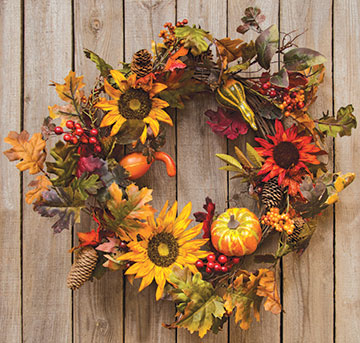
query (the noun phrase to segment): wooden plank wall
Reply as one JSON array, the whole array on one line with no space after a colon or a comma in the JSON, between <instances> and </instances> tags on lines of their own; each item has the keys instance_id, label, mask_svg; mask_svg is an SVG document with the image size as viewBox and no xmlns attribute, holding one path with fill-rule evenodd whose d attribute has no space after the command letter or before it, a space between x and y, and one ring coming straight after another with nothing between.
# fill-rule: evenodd
<instances>
[{"instance_id":1,"label":"wooden plank wall","mask_svg":"<svg viewBox=\"0 0 360 343\"><path fill-rule=\"evenodd\" d=\"M161 327L161 322L170 322L175 311L171 303L155 302L154 287L149 287L140 294L123 279L121 273L109 273L99 282L87 283L75 294L66 288L65 279L71 264L71 255L67 252L73 243L76 230L84 230L88 222L70 232L54 235L51 231L52 220L41 218L21 199L31 178L17 172L1 153L0 206L1 223L0 236L0 316L2 323L0 342L50 342L54 343L83 342L124 342L128 343L161 342L179 342L252 343L279 342L283 343L320 342L356 343L360 334L360 279L359 275L360 243L358 204L360 184L359 179L341 195L341 203L325 213L308 249L301 257L289 256L283 259L277 275L281 278L284 312L280 317L261 312L262 320L245 333L231 321L218 336L210 334L202 340L184 330L167 330ZM48 106L58 101L54 90L47 87L50 80L61 81L70 69L87 76L85 82L91 83L98 72L82 53L84 47L96 51L115 67L124 59L129 62L133 53L142 48L150 48L151 40L155 39L164 22L186 19L209 30L217 37L238 37L236 30L244 9L249 6L259 6L267 16L265 24L278 23L281 32L308 29L300 39L300 44L319 50L327 56L327 74L314 111L331 110L352 102L357 110L360 106L358 94L360 73L357 65L360 52L360 4L358 0L323 0L313 1L257 0L66 0L62 1L4 0L0 2L0 58L1 82L0 86L1 150L9 148L3 141L9 130L27 129L31 134L38 130ZM244 146L245 139L229 142L212 134L205 122L204 111L217 105L207 97L198 95L196 102L187 102L185 110L173 112L174 127L167 129L168 139L165 150L177 159L178 174L175 179L165 178L162 164L154 165L142 184L154 187L154 206L159 209L167 198L171 202L178 200L180 209L189 201L193 201L193 211L200 210L207 195L213 198L220 211L228 206L227 200L240 193L242 206L253 206L240 186L217 168L222 164L215 158L214 153L233 152L234 145ZM359 140L360 135L357 131L353 136L329 142L330 156L329 165L343 172L354 171L360 175ZM263 249L274 249L274 242Z\"/></svg>"}]
</instances>

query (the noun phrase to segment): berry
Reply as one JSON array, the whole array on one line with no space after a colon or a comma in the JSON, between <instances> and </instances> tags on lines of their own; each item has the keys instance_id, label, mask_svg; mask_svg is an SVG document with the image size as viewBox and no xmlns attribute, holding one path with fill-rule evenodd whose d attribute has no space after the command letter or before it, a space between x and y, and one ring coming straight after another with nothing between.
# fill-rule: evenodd
<instances>
[{"instance_id":1,"label":"berry","mask_svg":"<svg viewBox=\"0 0 360 343\"><path fill-rule=\"evenodd\" d=\"M74 127L74 122L72 120L68 120L66 123L66 127L69 129L73 129Z\"/></svg>"},{"instance_id":2,"label":"berry","mask_svg":"<svg viewBox=\"0 0 360 343\"><path fill-rule=\"evenodd\" d=\"M97 139L94 137L90 137L89 139L89 143L92 144L96 144L97 143Z\"/></svg>"},{"instance_id":3,"label":"berry","mask_svg":"<svg viewBox=\"0 0 360 343\"><path fill-rule=\"evenodd\" d=\"M77 128L75 131L75 134L79 136L81 136L84 132L85 131L81 128Z\"/></svg>"},{"instance_id":4,"label":"berry","mask_svg":"<svg viewBox=\"0 0 360 343\"><path fill-rule=\"evenodd\" d=\"M61 135L63 132L63 128L59 126L55 127L54 131L56 135Z\"/></svg>"},{"instance_id":5,"label":"berry","mask_svg":"<svg viewBox=\"0 0 360 343\"><path fill-rule=\"evenodd\" d=\"M81 124L77 123L74 124L75 128L82 128Z\"/></svg>"},{"instance_id":6,"label":"berry","mask_svg":"<svg viewBox=\"0 0 360 343\"><path fill-rule=\"evenodd\" d=\"M296 98L298 94L295 92L294 92L290 94L291 99L292 98Z\"/></svg>"},{"instance_id":7,"label":"berry","mask_svg":"<svg viewBox=\"0 0 360 343\"><path fill-rule=\"evenodd\" d=\"M213 254L209 254L207 257L207 260L210 262L214 262L216 259L215 254L211 253Z\"/></svg>"},{"instance_id":8,"label":"berry","mask_svg":"<svg viewBox=\"0 0 360 343\"><path fill-rule=\"evenodd\" d=\"M224 273L228 272L228 267L226 266L222 266L221 269L222 272Z\"/></svg>"},{"instance_id":9,"label":"berry","mask_svg":"<svg viewBox=\"0 0 360 343\"><path fill-rule=\"evenodd\" d=\"M267 83L262 84L262 89L267 90L270 88L271 84L269 82L265 82Z\"/></svg>"},{"instance_id":10,"label":"berry","mask_svg":"<svg viewBox=\"0 0 360 343\"><path fill-rule=\"evenodd\" d=\"M220 255L218 258L219 263L221 264L225 264L228 260L226 256L224 255Z\"/></svg>"},{"instance_id":11,"label":"berry","mask_svg":"<svg viewBox=\"0 0 360 343\"><path fill-rule=\"evenodd\" d=\"M64 141L68 142L69 141L71 140L71 135L69 134L65 134L63 137Z\"/></svg>"},{"instance_id":12,"label":"berry","mask_svg":"<svg viewBox=\"0 0 360 343\"><path fill-rule=\"evenodd\" d=\"M204 264L202 260L197 260L195 264L198 269L199 267L199 269L204 267Z\"/></svg>"},{"instance_id":13,"label":"berry","mask_svg":"<svg viewBox=\"0 0 360 343\"><path fill-rule=\"evenodd\" d=\"M215 263L213 262L208 262L207 265L208 268L213 269L215 265Z\"/></svg>"},{"instance_id":14,"label":"berry","mask_svg":"<svg viewBox=\"0 0 360 343\"><path fill-rule=\"evenodd\" d=\"M302 109L305 105L303 101L301 101L297 103L297 105L298 109Z\"/></svg>"},{"instance_id":15,"label":"berry","mask_svg":"<svg viewBox=\"0 0 360 343\"><path fill-rule=\"evenodd\" d=\"M94 149L96 153L100 153L102 151L101 147L97 145L97 146L94 147Z\"/></svg>"},{"instance_id":16,"label":"berry","mask_svg":"<svg viewBox=\"0 0 360 343\"><path fill-rule=\"evenodd\" d=\"M188 20L186 19L184 19L182 23L185 25L188 24Z\"/></svg>"},{"instance_id":17,"label":"berry","mask_svg":"<svg viewBox=\"0 0 360 343\"><path fill-rule=\"evenodd\" d=\"M277 94L278 93L274 90L270 90L269 95L271 97L275 97Z\"/></svg>"},{"instance_id":18,"label":"berry","mask_svg":"<svg viewBox=\"0 0 360 343\"><path fill-rule=\"evenodd\" d=\"M96 129L91 129L90 131L90 135L95 136L99 135L98 134L98 130Z\"/></svg>"},{"instance_id":19,"label":"berry","mask_svg":"<svg viewBox=\"0 0 360 343\"><path fill-rule=\"evenodd\" d=\"M287 112L288 111L292 111L293 107L294 106L290 105L286 107Z\"/></svg>"},{"instance_id":20,"label":"berry","mask_svg":"<svg viewBox=\"0 0 360 343\"><path fill-rule=\"evenodd\" d=\"M208 266L206 269L206 273L210 274L212 271Z\"/></svg>"},{"instance_id":21,"label":"berry","mask_svg":"<svg viewBox=\"0 0 360 343\"><path fill-rule=\"evenodd\" d=\"M215 263L214 268L214 269L216 272L221 271L221 265L219 263Z\"/></svg>"},{"instance_id":22,"label":"berry","mask_svg":"<svg viewBox=\"0 0 360 343\"><path fill-rule=\"evenodd\" d=\"M78 142L78 138L74 136L72 136L71 139L71 143L73 144L77 144Z\"/></svg>"},{"instance_id":23,"label":"berry","mask_svg":"<svg viewBox=\"0 0 360 343\"><path fill-rule=\"evenodd\" d=\"M87 144L88 142L88 140L86 136L82 136L80 140L82 143Z\"/></svg>"},{"instance_id":24,"label":"berry","mask_svg":"<svg viewBox=\"0 0 360 343\"><path fill-rule=\"evenodd\" d=\"M127 248L127 244L125 242L121 241L119 245L120 249L126 249Z\"/></svg>"},{"instance_id":25,"label":"berry","mask_svg":"<svg viewBox=\"0 0 360 343\"><path fill-rule=\"evenodd\" d=\"M265 91L267 90L261 89L259 91L262 95L266 95L267 92Z\"/></svg>"},{"instance_id":26,"label":"berry","mask_svg":"<svg viewBox=\"0 0 360 343\"><path fill-rule=\"evenodd\" d=\"M288 117L292 114L288 111L287 111L283 114L287 117Z\"/></svg>"},{"instance_id":27,"label":"berry","mask_svg":"<svg viewBox=\"0 0 360 343\"><path fill-rule=\"evenodd\" d=\"M236 257L232 259L232 261L234 264L238 264L240 262L240 258Z\"/></svg>"}]
</instances>

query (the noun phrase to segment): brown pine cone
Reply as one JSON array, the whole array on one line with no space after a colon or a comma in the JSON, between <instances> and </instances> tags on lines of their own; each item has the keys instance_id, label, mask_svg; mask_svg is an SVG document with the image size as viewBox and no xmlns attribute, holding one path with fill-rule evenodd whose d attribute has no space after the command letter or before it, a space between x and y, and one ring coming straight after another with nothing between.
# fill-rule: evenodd
<instances>
[{"instance_id":1,"label":"brown pine cone","mask_svg":"<svg viewBox=\"0 0 360 343\"><path fill-rule=\"evenodd\" d=\"M145 49L142 49L134 54L133 57L131 64L131 71L136 74L138 78L141 78L151 73L153 67L152 56L150 52Z\"/></svg>"},{"instance_id":2,"label":"brown pine cone","mask_svg":"<svg viewBox=\"0 0 360 343\"><path fill-rule=\"evenodd\" d=\"M75 257L75 260L68 275L67 282L67 287L73 290L80 288L87 280L89 280L95 268L97 263L98 257L96 250L91 246L85 246L79 251Z\"/></svg>"},{"instance_id":3,"label":"brown pine cone","mask_svg":"<svg viewBox=\"0 0 360 343\"><path fill-rule=\"evenodd\" d=\"M264 184L261 194L261 200L264 205L265 205L267 211L273 207L281 208L281 204L284 199L284 192L282 188L278 185L278 178L276 177L269 180L269 181Z\"/></svg>"}]
</instances>

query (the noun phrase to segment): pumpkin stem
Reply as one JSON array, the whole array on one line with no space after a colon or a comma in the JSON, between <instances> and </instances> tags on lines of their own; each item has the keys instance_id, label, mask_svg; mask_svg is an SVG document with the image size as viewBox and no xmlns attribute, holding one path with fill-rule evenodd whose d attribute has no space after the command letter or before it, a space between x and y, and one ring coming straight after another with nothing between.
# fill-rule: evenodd
<instances>
[{"instance_id":1,"label":"pumpkin stem","mask_svg":"<svg viewBox=\"0 0 360 343\"><path fill-rule=\"evenodd\" d=\"M230 222L229 220L228 225L229 229L236 229L239 225L240 223L236 220L234 215L230 215Z\"/></svg>"}]
</instances>

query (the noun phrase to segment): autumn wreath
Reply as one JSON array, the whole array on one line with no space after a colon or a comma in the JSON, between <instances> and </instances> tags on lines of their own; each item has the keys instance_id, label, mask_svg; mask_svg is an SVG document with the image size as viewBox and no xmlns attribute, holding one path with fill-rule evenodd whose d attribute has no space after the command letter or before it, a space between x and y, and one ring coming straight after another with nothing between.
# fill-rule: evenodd
<instances>
[{"instance_id":1,"label":"autumn wreath","mask_svg":"<svg viewBox=\"0 0 360 343\"><path fill-rule=\"evenodd\" d=\"M203 336L210 330L217 333L233 312L242 329L248 329L253 315L259 321L259 310L263 299L265 310L278 314L281 310L273 269L281 257L293 251L302 252L307 246L316 226L316 215L338 200L338 193L353 181L354 173L342 174L328 171L323 161L325 137L348 136L356 125L352 105L339 109L336 116L325 115L315 120L309 112L324 75L324 56L314 50L296 47L296 38L289 34L280 34L275 24L264 30L259 26L263 16L258 8L247 8L237 31L241 34L253 29L258 35L255 41L245 42L240 39L216 39L209 32L183 21L176 24L166 23L159 35L164 42L152 44L152 52L141 50L134 54L131 63L123 63L122 69L115 69L93 52L85 49L85 55L95 63L101 74L86 96L82 77L71 71L63 84L52 82L63 104L49 106L49 115L44 121L41 131L30 137L28 132L10 132L5 141L14 147L4 152L10 161L18 160L17 169L38 175L29 185L32 189L27 192L25 198L41 216L57 218L52 228L58 233L80 222L80 212L89 213L98 228L78 234L79 242L73 249L75 259L67 280L69 288L75 290L88 280L99 278L108 270L121 270L131 282L141 278L140 291L155 281L157 285L156 298L173 299L177 306L176 320L168 328L184 327ZM176 202L168 209L168 202L155 218L155 208L150 205L152 189L139 187L133 182L145 174L155 160L164 161L169 177L177 174L173 158L160 150L165 142L165 125L174 125L167 108L183 109L185 101L200 91L213 94L219 105L217 111L205 111L210 128L217 134L232 140L252 130L256 135L254 147L247 142L246 151L235 148L235 156L216 154L226 165L222 168L250 185L249 192L259 205L259 213L255 214L248 209L233 207L222 213L215 213L215 204L207 197L203 212L194 213L198 224L190 229L191 201L179 213ZM271 269L243 270L245 256L252 254L269 235L278 237L278 248L272 255L256 256L257 260L272 264ZM61 137L50 149L51 158L47 161L46 144L55 136Z\"/></svg>"}]
</instances>

